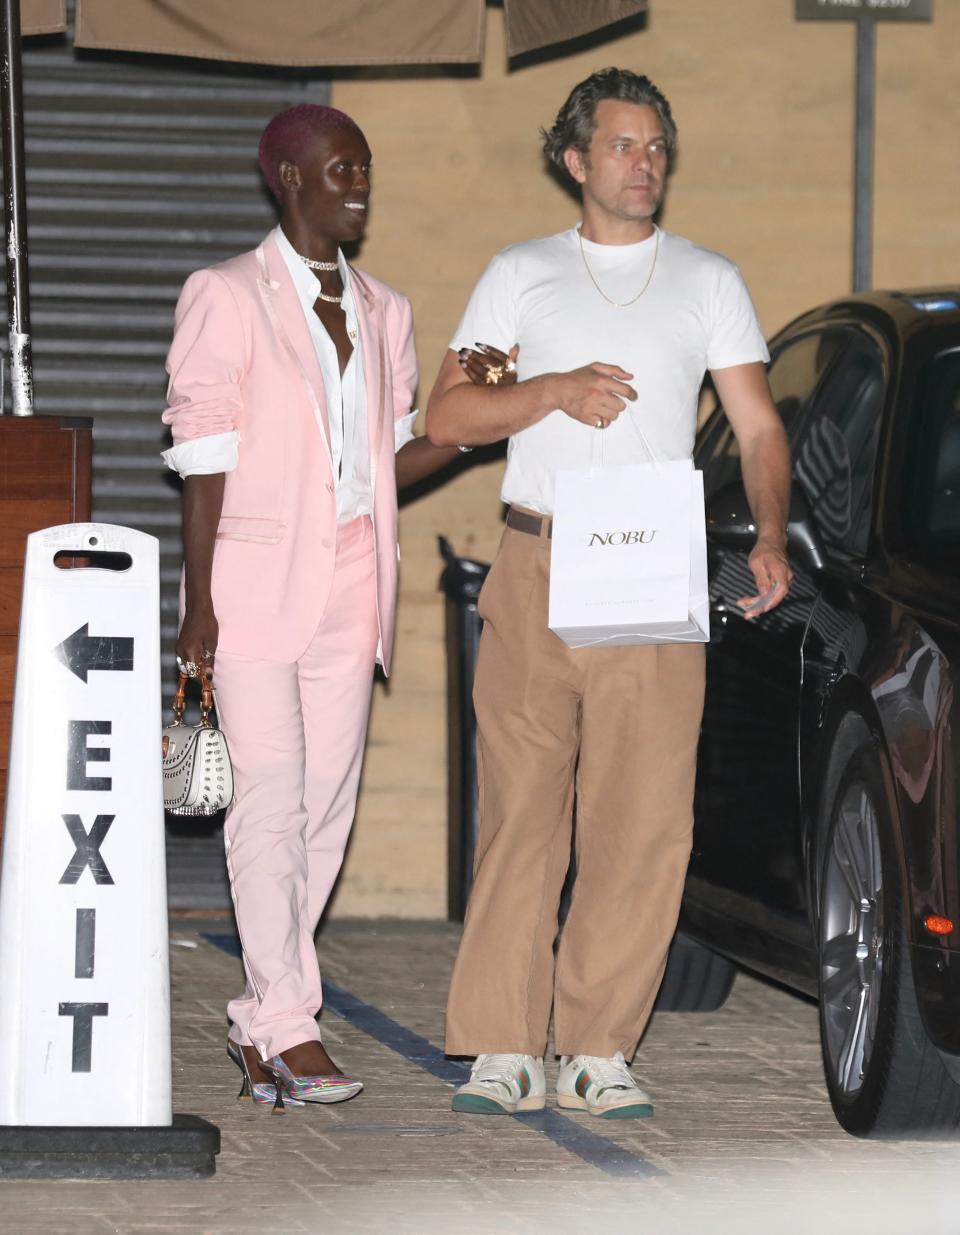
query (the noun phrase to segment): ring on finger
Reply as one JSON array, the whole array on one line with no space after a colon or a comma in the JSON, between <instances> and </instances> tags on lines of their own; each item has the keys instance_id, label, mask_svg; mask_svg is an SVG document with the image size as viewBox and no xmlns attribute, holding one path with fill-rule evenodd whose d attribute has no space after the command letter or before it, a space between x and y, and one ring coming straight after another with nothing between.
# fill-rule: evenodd
<instances>
[{"instance_id":1,"label":"ring on finger","mask_svg":"<svg viewBox=\"0 0 960 1235\"><path fill-rule=\"evenodd\" d=\"M484 380L486 385L497 385L504 375L505 370L503 365L496 365L487 367Z\"/></svg>"},{"instance_id":2,"label":"ring on finger","mask_svg":"<svg viewBox=\"0 0 960 1235\"><path fill-rule=\"evenodd\" d=\"M601 419L598 418L595 427L598 430L602 430L605 426L605 422Z\"/></svg>"},{"instance_id":3,"label":"ring on finger","mask_svg":"<svg viewBox=\"0 0 960 1235\"><path fill-rule=\"evenodd\" d=\"M506 373L512 374L516 373L517 369L515 362L512 360L508 360L503 366L503 371Z\"/></svg>"}]
</instances>

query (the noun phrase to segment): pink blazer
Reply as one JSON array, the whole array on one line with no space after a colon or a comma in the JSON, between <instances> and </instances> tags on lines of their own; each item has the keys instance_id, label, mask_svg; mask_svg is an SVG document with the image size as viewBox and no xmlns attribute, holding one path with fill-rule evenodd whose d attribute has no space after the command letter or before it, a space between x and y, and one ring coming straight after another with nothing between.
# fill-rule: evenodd
<instances>
[{"instance_id":1,"label":"pink blazer","mask_svg":"<svg viewBox=\"0 0 960 1235\"><path fill-rule=\"evenodd\" d=\"M297 293L275 241L269 235L257 249L190 276L180 295L167 367L170 378L164 422L171 426L174 443L239 429L239 465L226 475L224 500L213 559L212 595L220 632L219 651L288 663L304 653L323 613L332 582L336 542L336 504L324 387L320 369ZM394 421L410 411L417 380L411 309L407 299L372 277L353 270L366 383L377 566L377 597L381 664L388 673L395 619L398 559Z\"/></svg>"}]
</instances>

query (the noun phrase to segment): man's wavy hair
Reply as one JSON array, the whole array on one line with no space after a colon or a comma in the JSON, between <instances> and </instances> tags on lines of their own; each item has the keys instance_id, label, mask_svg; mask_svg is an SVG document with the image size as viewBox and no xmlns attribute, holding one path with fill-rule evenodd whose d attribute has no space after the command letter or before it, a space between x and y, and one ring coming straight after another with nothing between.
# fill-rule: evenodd
<instances>
[{"instance_id":1,"label":"man's wavy hair","mask_svg":"<svg viewBox=\"0 0 960 1235\"><path fill-rule=\"evenodd\" d=\"M616 68L607 68L596 72L573 88L549 130L541 130L544 154L560 172L569 175L563 157L565 150L573 146L585 159L596 127L596 109L600 102L609 99L650 106L656 111L662 123L667 144L668 168L672 167L677 150L678 134L669 103L664 95L647 77Z\"/></svg>"}]
</instances>

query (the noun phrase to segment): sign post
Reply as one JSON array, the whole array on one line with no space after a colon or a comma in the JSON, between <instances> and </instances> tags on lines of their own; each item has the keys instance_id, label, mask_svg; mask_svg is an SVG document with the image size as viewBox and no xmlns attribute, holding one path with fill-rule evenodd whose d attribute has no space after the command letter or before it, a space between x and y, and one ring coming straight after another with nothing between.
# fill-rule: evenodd
<instances>
[{"instance_id":1,"label":"sign post","mask_svg":"<svg viewBox=\"0 0 960 1235\"><path fill-rule=\"evenodd\" d=\"M855 292L868 289L872 284L873 215L873 162L875 139L876 22L881 20L894 21L931 21L933 14L933 0L795 0L795 16L797 20L840 20L857 22L856 58L854 179L853 288Z\"/></svg>"},{"instance_id":2,"label":"sign post","mask_svg":"<svg viewBox=\"0 0 960 1235\"><path fill-rule=\"evenodd\" d=\"M188 1176L212 1173L220 1134L203 1120L172 1116L167 918L161 770L158 541L128 528L91 523L66 525L32 533L27 540L0 895L0 1056L7 1063L0 1075L0 1176Z\"/></svg>"}]
</instances>

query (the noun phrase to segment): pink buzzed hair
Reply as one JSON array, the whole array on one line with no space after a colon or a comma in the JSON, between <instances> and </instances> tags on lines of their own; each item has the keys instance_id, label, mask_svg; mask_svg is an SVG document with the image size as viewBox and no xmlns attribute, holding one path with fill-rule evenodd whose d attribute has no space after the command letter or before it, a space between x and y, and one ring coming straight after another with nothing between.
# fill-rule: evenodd
<instances>
[{"instance_id":1,"label":"pink buzzed hair","mask_svg":"<svg viewBox=\"0 0 960 1235\"><path fill-rule=\"evenodd\" d=\"M332 107L314 104L301 104L282 111L272 118L264 129L259 143L258 158L261 171L268 186L276 199L281 200L279 164L284 161L298 163L307 151L312 140L318 135L344 128L359 130L359 126L347 114Z\"/></svg>"}]
</instances>

